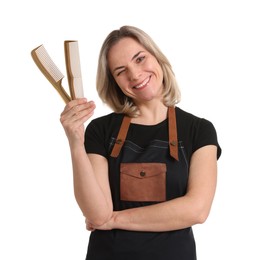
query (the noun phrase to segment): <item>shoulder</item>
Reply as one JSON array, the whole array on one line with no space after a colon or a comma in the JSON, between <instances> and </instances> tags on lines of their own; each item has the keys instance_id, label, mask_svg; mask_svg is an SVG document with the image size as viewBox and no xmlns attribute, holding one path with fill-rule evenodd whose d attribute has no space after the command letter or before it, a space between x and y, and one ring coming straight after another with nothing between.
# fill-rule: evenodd
<instances>
[{"instance_id":1,"label":"shoulder","mask_svg":"<svg viewBox=\"0 0 256 260\"><path fill-rule=\"evenodd\" d=\"M122 114L118 114L113 112L113 113L108 114L94 119L89 123L91 124L95 124L110 123L114 121L115 123L120 117L120 121L121 120L123 116Z\"/></svg>"},{"instance_id":2,"label":"shoulder","mask_svg":"<svg viewBox=\"0 0 256 260\"><path fill-rule=\"evenodd\" d=\"M208 128L214 128L212 122L207 119L200 117L186 111L185 111L178 107L176 107L176 116L177 124L178 124L182 127L190 127L195 128L199 127Z\"/></svg>"},{"instance_id":3,"label":"shoulder","mask_svg":"<svg viewBox=\"0 0 256 260\"><path fill-rule=\"evenodd\" d=\"M177 120L181 122L181 123L185 122L183 123L189 123L196 122L200 121L201 118L180 108L181 107L175 107L176 115Z\"/></svg>"},{"instance_id":4,"label":"shoulder","mask_svg":"<svg viewBox=\"0 0 256 260\"><path fill-rule=\"evenodd\" d=\"M101 134L112 131L117 128L121 123L124 115L123 114L111 113L94 119L89 123L86 129L86 132L97 131L101 133Z\"/></svg>"},{"instance_id":5,"label":"shoulder","mask_svg":"<svg viewBox=\"0 0 256 260\"><path fill-rule=\"evenodd\" d=\"M207 119L199 117L183 110L178 107L176 107L176 115L178 134L179 138L190 143L191 141L192 148L192 152L193 152L203 146L211 144L216 145L218 148L218 157L219 157L221 153L221 149L218 143L217 132L212 122Z\"/></svg>"},{"instance_id":6,"label":"shoulder","mask_svg":"<svg viewBox=\"0 0 256 260\"><path fill-rule=\"evenodd\" d=\"M107 115L99 117L95 119L94 119L87 125L85 133L85 146L86 150L88 153L92 153L99 154L105 157L109 156L108 155L109 143L111 139L111 136L117 132L118 132L123 116L124 115L113 113Z\"/></svg>"}]
</instances>

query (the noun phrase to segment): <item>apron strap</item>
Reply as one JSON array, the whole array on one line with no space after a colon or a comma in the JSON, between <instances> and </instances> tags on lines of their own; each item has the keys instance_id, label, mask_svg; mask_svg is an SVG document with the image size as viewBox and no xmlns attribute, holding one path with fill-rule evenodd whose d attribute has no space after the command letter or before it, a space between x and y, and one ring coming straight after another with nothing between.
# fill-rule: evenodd
<instances>
[{"instance_id":1,"label":"apron strap","mask_svg":"<svg viewBox=\"0 0 256 260\"><path fill-rule=\"evenodd\" d=\"M131 120L131 118L126 116L124 116L119 132L116 140L112 151L110 156L115 158L118 157L119 154L125 141L126 137L129 127Z\"/></svg>"},{"instance_id":2,"label":"apron strap","mask_svg":"<svg viewBox=\"0 0 256 260\"><path fill-rule=\"evenodd\" d=\"M170 156L177 160L178 162L178 141L177 136L176 117L175 108L173 107L169 107L168 110L168 118L169 144ZM131 120L131 118L126 116L124 116L119 132L112 151L110 156L116 158L119 154L125 141L128 131Z\"/></svg>"},{"instance_id":3,"label":"apron strap","mask_svg":"<svg viewBox=\"0 0 256 260\"><path fill-rule=\"evenodd\" d=\"M178 141L177 134L176 117L175 109L173 106L168 108L168 116L169 140L169 144L170 156L179 161L178 154Z\"/></svg>"}]
</instances>

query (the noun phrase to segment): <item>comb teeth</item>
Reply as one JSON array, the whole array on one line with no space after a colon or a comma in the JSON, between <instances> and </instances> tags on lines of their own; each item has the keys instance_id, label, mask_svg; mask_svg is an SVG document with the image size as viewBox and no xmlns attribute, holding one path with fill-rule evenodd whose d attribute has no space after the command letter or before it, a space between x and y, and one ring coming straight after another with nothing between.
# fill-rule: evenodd
<instances>
[{"instance_id":1,"label":"comb teeth","mask_svg":"<svg viewBox=\"0 0 256 260\"><path fill-rule=\"evenodd\" d=\"M36 54L39 60L43 66L48 72L56 82L57 82L64 78L64 75L62 74L49 55L43 45L40 45L35 51Z\"/></svg>"}]
</instances>

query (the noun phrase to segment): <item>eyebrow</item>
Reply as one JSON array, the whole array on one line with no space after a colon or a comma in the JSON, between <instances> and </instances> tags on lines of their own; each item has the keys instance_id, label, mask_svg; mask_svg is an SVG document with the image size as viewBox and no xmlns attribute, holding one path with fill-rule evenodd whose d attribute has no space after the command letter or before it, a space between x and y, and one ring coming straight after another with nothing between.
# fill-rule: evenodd
<instances>
[{"instance_id":1,"label":"eyebrow","mask_svg":"<svg viewBox=\"0 0 256 260\"><path fill-rule=\"evenodd\" d=\"M135 59L143 52L145 51L140 51L134 55L131 60L131 61ZM120 67L116 67L113 71L114 72L117 70L122 69L125 67L123 66L118 66Z\"/></svg>"}]
</instances>

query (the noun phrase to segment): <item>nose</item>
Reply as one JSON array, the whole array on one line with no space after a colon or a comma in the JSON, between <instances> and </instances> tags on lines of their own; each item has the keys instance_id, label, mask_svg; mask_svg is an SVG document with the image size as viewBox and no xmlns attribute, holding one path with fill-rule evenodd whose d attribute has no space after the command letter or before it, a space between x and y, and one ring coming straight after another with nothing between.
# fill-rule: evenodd
<instances>
[{"instance_id":1,"label":"nose","mask_svg":"<svg viewBox=\"0 0 256 260\"><path fill-rule=\"evenodd\" d=\"M139 68L137 67L129 67L128 72L128 77L130 81L135 81L139 79L141 74L141 72Z\"/></svg>"}]
</instances>

